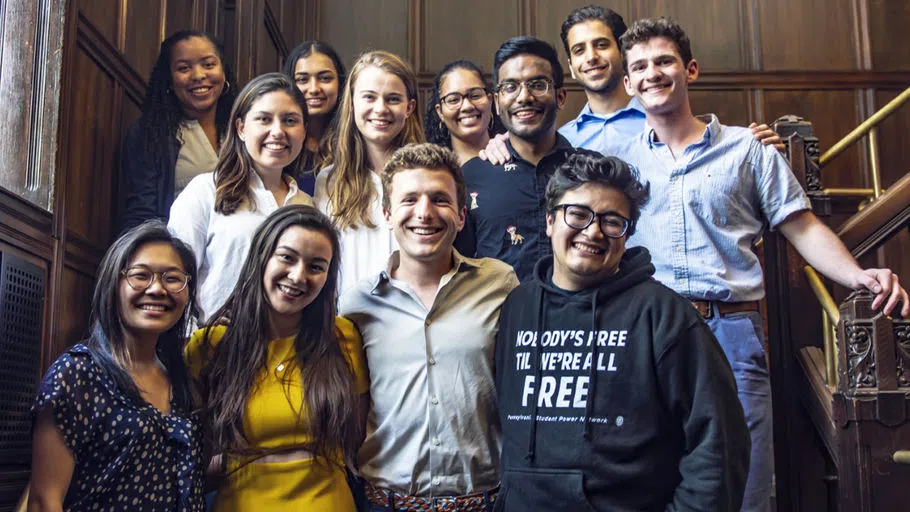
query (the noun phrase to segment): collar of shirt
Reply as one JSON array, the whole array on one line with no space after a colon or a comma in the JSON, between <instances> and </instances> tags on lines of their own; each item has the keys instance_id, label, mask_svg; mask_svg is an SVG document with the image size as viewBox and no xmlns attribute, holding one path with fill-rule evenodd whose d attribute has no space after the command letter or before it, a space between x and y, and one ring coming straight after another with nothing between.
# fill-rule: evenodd
<instances>
[{"instance_id":1,"label":"collar of shirt","mask_svg":"<svg viewBox=\"0 0 910 512\"><path fill-rule=\"evenodd\" d=\"M694 145L707 143L709 145L713 145L716 141L721 129L721 125L715 114L703 114L695 117L707 125L704 132L702 140L698 143L692 144ZM657 145L665 145L658 140L655 130L646 122L645 129L642 134L650 149L652 149Z\"/></svg>"},{"instance_id":2,"label":"collar of shirt","mask_svg":"<svg viewBox=\"0 0 910 512\"><path fill-rule=\"evenodd\" d=\"M254 194L267 194L272 197L274 197L268 189L264 185L258 173L253 170L249 183L250 188ZM296 180L287 174L283 173L282 176L283 181L288 185L288 192L285 198L282 206L288 205L290 200L298 193L298 186Z\"/></svg>"},{"instance_id":3,"label":"collar of shirt","mask_svg":"<svg viewBox=\"0 0 910 512\"><path fill-rule=\"evenodd\" d=\"M590 105L591 104L587 102L576 118L570 123L574 123L574 128L579 132L583 126L591 122L600 122L607 124L620 118L629 116L640 117L645 117L646 113L637 98L632 97L625 107L606 115L597 114L592 112Z\"/></svg>"},{"instance_id":4,"label":"collar of shirt","mask_svg":"<svg viewBox=\"0 0 910 512\"><path fill-rule=\"evenodd\" d=\"M547 152L541 160L541 162L548 157L554 154L574 149L571 143L563 136L557 132L556 135L556 141L552 149ZM511 161L515 163L522 163L532 168L536 167L521 157L513 147L510 139L506 139L506 145L511 156Z\"/></svg>"},{"instance_id":5,"label":"collar of shirt","mask_svg":"<svg viewBox=\"0 0 910 512\"><path fill-rule=\"evenodd\" d=\"M386 286L393 282L391 275L394 269L398 267L400 263L400 250L396 250L391 254L386 270L381 271L371 282L371 295L381 295L387 291ZM460 272L478 268L475 264L470 261L453 248L452 250L454 263L452 268L444 275L440 279L439 289L442 289L454 276Z\"/></svg>"}]
</instances>

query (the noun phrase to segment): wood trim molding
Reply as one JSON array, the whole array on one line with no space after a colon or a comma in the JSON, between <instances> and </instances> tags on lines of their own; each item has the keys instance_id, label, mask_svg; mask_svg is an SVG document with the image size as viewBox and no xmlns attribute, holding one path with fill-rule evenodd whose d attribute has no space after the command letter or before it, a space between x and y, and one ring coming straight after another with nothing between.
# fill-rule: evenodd
<instances>
[{"instance_id":1,"label":"wood trim molding","mask_svg":"<svg viewBox=\"0 0 910 512\"><path fill-rule=\"evenodd\" d=\"M284 38L278 21L269 3L263 1L263 12L264 24L266 31L279 53L283 61L288 56L289 52L288 45Z\"/></svg>"},{"instance_id":2,"label":"wood trim molding","mask_svg":"<svg viewBox=\"0 0 910 512\"><path fill-rule=\"evenodd\" d=\"M114 48L80 10L78 14L77 31L77 45L82 49L108 74L119 84L137 105L141 105L145 94L146 84L139 73L130 65L121 52Z\"/></svg>"},{"instance_id":3,"label":"wood trim molding","mask_svg":"<svg viewBox=\"0 0 910 512\"><path fill-rule=\"evenodd\" d=\"M424 71L427 69L424 49L425 42L426 10L423 0L410 0L408 12L408 32L407 37L408 59L418 71Z\"/></svg>"},{"instance_id":4,"label":"wood trim molding","mask_svg":"<svg viewBox=\"0 0 910 512\"><path fill-rule=\"evenodd\" d=\"M53 217L49 212L0 187L0 239L11 245L40 257L50 260L53 250Z\"/></svg>"}]
</instances>

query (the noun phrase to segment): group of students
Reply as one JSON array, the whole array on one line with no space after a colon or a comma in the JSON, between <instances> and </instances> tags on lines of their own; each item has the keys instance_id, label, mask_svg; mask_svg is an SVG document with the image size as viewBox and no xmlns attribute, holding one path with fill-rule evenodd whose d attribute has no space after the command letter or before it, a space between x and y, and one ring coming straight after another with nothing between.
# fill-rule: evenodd
<instances>
[{"instance_id":1,"label":"group of students","mask_svg":"<svg viewBox=\"0 0 910 512\"><path fill-rule=\"evenodd\" d=\"M764 126L741 130L691 113L687 88L699 73L686 36L675 22L663 18L640 20L630 28L611 10L589 5L571 12L560 32L572 74L590 100L580 116L556 132L556 113L566 103L562 69L555 48L533 37L512 37L494 55L492 89L477 64L455 60L437 75L422 127L417 114L417 77L409 64L394 54L375 50L361 55L348 72L330 45L310 40L293 50L282 73L265 73L239 90L217 44L202 32L180 32L163 41L140 118L122 145L127 195L123 229L99 266L88 339L66 351L47 372L36 398L30 510L204 510L206 489L215 490L212 510L663 510L767 510L771 478L769 383L757 302L763 292L761 270L750 247L767 225L781 230L811 264L844 285L878 293L874 306L910 314L907 294L887 269L861 269L834 235L808 211L808 202Z\"/></svg>"}]
</instances>

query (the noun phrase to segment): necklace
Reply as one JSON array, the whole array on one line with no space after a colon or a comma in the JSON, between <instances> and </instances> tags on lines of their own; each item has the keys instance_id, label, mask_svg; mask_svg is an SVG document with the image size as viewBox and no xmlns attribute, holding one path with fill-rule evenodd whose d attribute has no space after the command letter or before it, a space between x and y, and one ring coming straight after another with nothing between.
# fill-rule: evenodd
<instances>
[{"instance_id":1,"label":"necklace","mask_svg":"<svg viewBox=\"0 0 910 512\"><path fill-rule=\"evenodd\" d=\"M275 368L276 372L283 372L287 368L289 360L289 356L294 349L294 339L293 336L290 340L290 343ZM280 339L275 341L281 341Z\"/></svg>"}]
</instances>

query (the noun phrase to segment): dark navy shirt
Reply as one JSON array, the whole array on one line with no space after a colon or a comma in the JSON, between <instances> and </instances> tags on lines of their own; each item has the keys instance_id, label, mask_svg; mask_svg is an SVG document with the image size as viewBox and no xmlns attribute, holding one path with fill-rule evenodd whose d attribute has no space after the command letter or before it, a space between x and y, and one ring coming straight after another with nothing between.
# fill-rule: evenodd
<instances>
[{"instance_id":1,"label":"dark navy shirt","mask_svg":"<svg viewBox=\"0 0 910 512\"><path fill-rule=\"evenodd\" d=\"M551 248L546 232L546 186L556 167L562 163L572 147L564 137L557 135L557 141L553 149L535 166L520 157L508 140L507 145L512 160L503 165L495 165L475 157L462 166L468 197L468 215L465 227L456 240L456 248L463 254L470 257L489 257L501 260L511 265L522 283L531 276L535 262L542 257L551 254Z\"/></svg>"},{"instance_id":2,"label":"dark navy shirt","mask_svg":"<svg viewBox=\"0 0 910 512\"><path fill-rule=\"evenodd\" d=\"M63 504L66 510L201 512L204 508L202 492L201 427L186 411L180 411L172 399L170 414L165 415L148 403L138 404L124 394L109 375L93 359L87 347L80 344L72 347L57 359L43 379L33 409L34 414L46 407L52 407L54 421L76 462L70 485Z\"/></svg>"}]
</instances>

